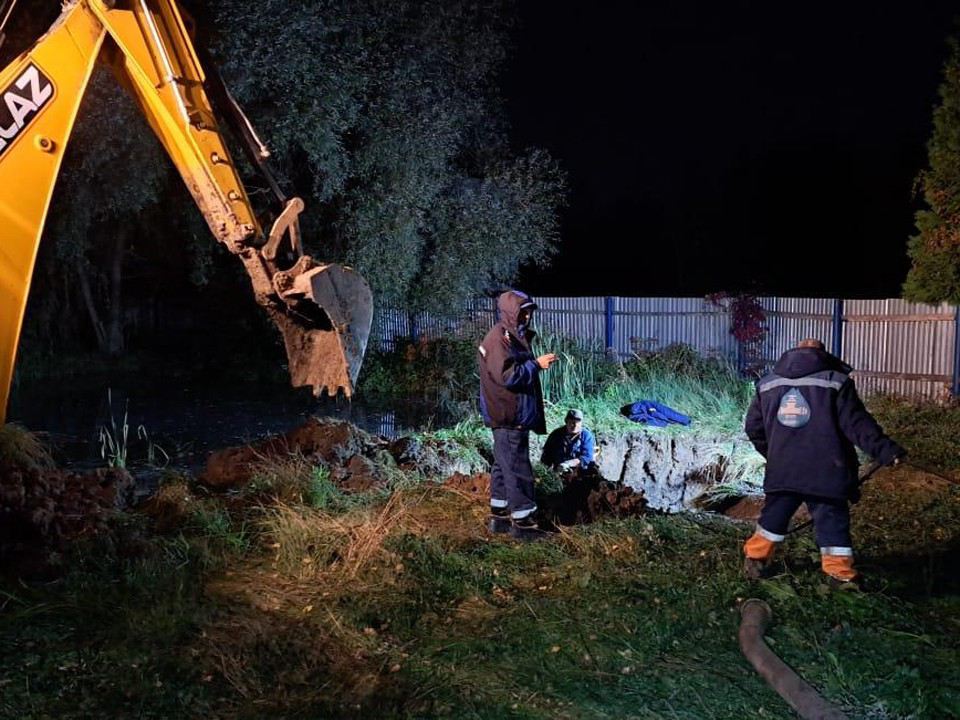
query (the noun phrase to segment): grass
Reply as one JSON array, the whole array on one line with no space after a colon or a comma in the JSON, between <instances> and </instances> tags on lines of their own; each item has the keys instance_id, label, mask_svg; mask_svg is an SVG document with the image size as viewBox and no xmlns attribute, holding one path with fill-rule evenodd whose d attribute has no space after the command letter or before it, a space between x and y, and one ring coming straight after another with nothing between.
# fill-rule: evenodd
<instances>
[{"instance_id":1,"label":"grass","mask_svg":"<svg viewBox=\"0 0 960 720\"><path fill-rule=\"evenodd\" d=\"M819 554L809 531L791 536L783 547L781 575L753 584L740 575L740 546L753 528L708 515L656 515L567 528L546 542L525 544L485 534L486 501L410 475L387 490L351 495L335 485L326 469L297 453L257 462L250 487L231 495L206 495L187 477L169 474L151 511L116 517L113 538L86 538L66 548L66 576L47 582L0 582L0 717L125 718L395 717L400 718L791 718L790 711L741 658L736 643L739 604L745 597L761 597L775 610L767 641L780 656L853 719L960 717L960 586L954 560L960 547L960 490L912 468L884 469L871 480L852 516L858 563L875 588L867 594L830 593L819 583ZM692 360L680 348L673 356L643 357L622 365L568 365L597 392L559 393L570 377L552 389L551 418L575 402L603 432L638 429L616 414L621 403L652 396L702 420L704 442L731 443L748 395L723 366ZM913 457L946 472L956 471L955 412L879 398L870 404L886 428L906 444ZM489 434L475 419L433 435L468 455L485 453ZM44 458L42 445L15 426L0 428L0 457Z\"/></svg>"},{"instance_id":2,"label":"grass","mask_svg":"<svg viewBox=\"0 0 960 720\"><path fill-rule=\"evenodd\" d=\"M675 345L658 352L639 354L622 364L605 356L600 347L586 347L564 336L541 336L538 346L556 352L560 359L542 377L548 430L561 425L568 409L576 406L585 412L587 426L600 436L645 432L668 435L683 434L700 445L704 455L714 457L723 468L725 479L713 492L719 497L760 492L765 461L756 453L743 431L744 418L754 392L752 380L741 378L733 366L721 360L700 358L689 346ZM876 396L868 399L868 405L889 434L909 450L912 460L949 469L960 469L960 457L955 440L960 434L960 408L913 402L894 397ZM648 397L674 408L692 419L691 427L671 426L661 429L638 426L620 414L620 407ZM453 429L425 434L429 437L449 439L476 457L489 448L489 433L474 413ZM532 437L533 454L538 454L543 439Z\"/></svg>"},{"instance_id":3,"label":"grass","mask_svg":"<svg viewBox=\"0 0 960 720\"><path fill-rule=\"evenodd\" d=\"M86 551L71 575L51 586L15 586L4 591L0 624L0 713L5 717L186 717L723 718L790 717L788 709L739 656L736 643L739 600L749 596L765 598L775 610L768 639L775 651L854 718L944 718L960 713L958 585L946 553L960 541L960 504L950 490L899 470L881 477L854 515L863 566L884 592L860 595L826 593L817 580L816 550L808 533L786 543L786 572L772 581L750 584L739 575L739 547L750 529L706 516L652 516L569 529L548 542L524 544L489 537L482 531L483 503L433 485L410 488L340 513L277 501L263 507L246 552L221 544L214 565L197 544L210 530L188 525L183 534L148 539L149 550L125 559ZM889 557L890 542L872 528L892 494L912 482L924 487L922 502L940 500L927 520L946 534L933 546L933 534L899 546L900 557ZM906 515L883 529L902 539L918 532ZM906 567L931 569L925 581Z\"/></svg>"},{"instance_id":4,"label":"grass","mask_svg":"<svg viewBox=\"0 0 960 720\"><path fill-rule=\"evenodd\" d=\"M112 401L112 390L108 389L107 399L110 416L110 428L103 424L99 431L100 452L108 467L126 468L129 445L128 439L129 431L127 402L125 403L124 412L119 425L113 414Z\"/></svg>"},{"instance_id":5,"label":"grass","mask_svg":"<svg viewBox=\"0 0 960 720\"><path fill-rule=\"evenodd\" d=\"M702 456L711 457L723 468L726 480L717 490L719 495L757 492L762 482L763 458L755 451L743 432L743 422L753 391L753 383L740 377L734 367L724 361L700 358L689 346L675 345L658 352L638 355L626 362L612 360L598 347L586 347L568 338L548 335L540 338L537 346L556 352L560 360L541 376L548 430L559 427L571 406L584 411L586 425L599 437L646 433L670 437L681 434L700 446ZM690 417L693 422L688 428L676 425L661 429L635 424L622 415L619 409L642 399L652 399L667 405ZM424 433L425 437L451 441L473 458L489 455L490 435L474 411L453 429ZM533 435L531 439L532 453L538 457L544 438Z\"/></svg>"},{"instance_id":6,"label":"grass","mask_svg":"<svg viewBox=\"0 0 960 720\"><path fill-rule=\"evenodd\" d=\"M37 467L43 469L53 468L55 464L49 450L40 439L38 435L15 423L6 423L0 427L0 463L11 466L20 466Z\"/></svg>"},{"instance_id":7,"label":"grass","mask_svg":"<svg viewBox=\"0 0 960 720\"><path fill-rule=\"evenodd\" d=\"M922 464L927 464L950 470L960 469L960 454L957 447L957 439L960 435L960 406L944 407L928 403L918 403L891 396L875 396L868 399L867 404L887 433L898 440L911 454L910 459Z\"/></svg>"}]
</instances>

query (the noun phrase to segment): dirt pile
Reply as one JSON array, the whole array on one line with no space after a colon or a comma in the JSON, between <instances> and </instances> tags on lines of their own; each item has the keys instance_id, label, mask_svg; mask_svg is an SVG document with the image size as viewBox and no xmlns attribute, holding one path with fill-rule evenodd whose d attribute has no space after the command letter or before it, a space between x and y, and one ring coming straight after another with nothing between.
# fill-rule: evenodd
<instances>
[{"instance_id":1,"label":"dirt pile","mask_svg":"<svg viewBox=\"0 0 960 720\"><path fill-rule=\"evenodd\" d=\"M764 495L749 495L747 496L725 498L721 500L704 503L702 509L712 512L719 513L733 520L751 524L755 523L759 519L764 503ZM811 519L805 504L801 505L794 515L790 525L794 527Z\"/></svg>"},{"instance_id":2,"label":"dirt pile","mask_svg":"<svg viewBox=\"0 0 960 720\"><path fill-rule=\"evenodd\" d=\"M486 473L477 473L470 475L454 472L443 483L444 487L451 489L474 499L488 500L490 496L490 475Z\"/></svg>"},{"instance_id":3,"label":"dirt pile","mask_svg":"<svg viewBox=\"0 0 960 720\"><path fill-rule=\"evenodd\" d=\"M646 502L642 494L627 486L607 481L597 475L591 475L586 477L568 481L561 492L543 496L538 499L543 516L551 521L563 525L583 524L593 522L603 517L628 517L642 515L646 509ZM489 498L490 475L486 473L465 474L453 473L444 481L444 486L470 498L486 503Z\"/></svg>"},{"instance_id":4,"label":"dirt pile","mask_svg":"<svg viewBox=\"0 0 960 720\"><path fill-rule=\"evenodd\" d=\"M345 489L360 491L384 485L389 479L387 469L396 467L396 463L387 450L388 443L381 438L371 435L349 423L340 421L324 421L311 417L306 424L287 433L275 436L245 447L231 448L211 453L200 479L206 484L216 489L243 487L250 482L259 464L268 459L285 457L297 453L314 463L330 469L332 480Z\"/></svg>"},{"instance_id":5,"label":"dirt pile","mask_svg":"<svg viewBox=\"0 0 960 720\"><path fill-rule=\"evenodd\" d=\"M626 485L608 481L595 474L567 482L562 492L544 498L542 504L544 513L560 525L569 525L590 523L604 517L631 517L641 515L646 511L647 503L642 492L638 492Z\"/></svg>"},{"instance_id":6,"label":"dirt pile","mask_svg":"<svg viewBox=\"0 0 960 720\"><path fill-rule=\"evenodd\" d=\"M16 460L0 459L0 559L21 551L25 548L61 550L67 542L78 537L100 534L106 530L112 514L129 506L134 496L134 480L126 470L115 468L98 469L90 472L71 472Z\"/></svg>"},{"instance_id":7,"label":"dirt pile","mask_svg":"<svg viewBox=\"0 0 960 720\"><path fill-rule=\"evenodd\" d=\"M454 474L469 476L487 470L493 457L472 457L453 441L432 439L425 441L415 437L402 437L390 444L388 449L402 471L417 473L426 478L446 478Z\"/></svg>"},{"instance_id":8,"label":"dirt pile","mask_svg":"<svg viewBox=\"0 0 960 720\"><path fill-rule=\"evenodd\" d=\"M247 486L264 461L298 454L312 463L329 469L331 480L342 489L354 492L360 492L387 485L398 470L428 477L443 478L457 472L468 474L476 471L476 464L465 459L455 444L447 441L424 441L414 437L405 437L391 443L344 421L310 418L304 426L245 447L231 448L211 453L200 479L208 486L220 490Z\"/></svg>"}]
</instances>

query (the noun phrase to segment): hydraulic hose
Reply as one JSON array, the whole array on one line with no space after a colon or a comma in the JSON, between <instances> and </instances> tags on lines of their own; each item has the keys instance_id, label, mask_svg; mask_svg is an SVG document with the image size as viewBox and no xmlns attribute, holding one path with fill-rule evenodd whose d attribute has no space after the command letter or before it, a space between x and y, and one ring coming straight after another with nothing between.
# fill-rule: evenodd
<instances>
[{"instance_id":1,"label":"hydraulic hose","mask_svg":"<svg viewBox=\"0 0 960 720\"><path fill-rule=\"evenodd\" d=\"M772 615L772 611L767 603L756 598L746 599L741 609L741 620L739 632L739 645L743 654L762 677L804 720L849 720L847 715L829 703L812 687L801 678L774 653L770 649L763 640L764 632Z\"/></svg>"}]
</instances>

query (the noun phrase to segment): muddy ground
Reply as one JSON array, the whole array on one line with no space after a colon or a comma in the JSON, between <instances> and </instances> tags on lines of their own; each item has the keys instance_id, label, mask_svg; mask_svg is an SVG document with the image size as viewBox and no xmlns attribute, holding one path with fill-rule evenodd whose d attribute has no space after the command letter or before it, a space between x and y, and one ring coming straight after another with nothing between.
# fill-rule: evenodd
<instances>
[{"instance_id":1,"label":"muddy ground","mask_svg":"<svg viewBox=\"0 0 960 720\"><path fill-rule=\"evenodd\" d=\"M417 473L484 503L489 499L490 474L480 469L490 461L467 463L452 444L407 437L391 442L371 435L348 423L311 419L307 424L292 431L243 448L233 448L212 453L200 480L218 490L239 488L249 483L257 465L267 459L299 454L312 462L329 468L333 482L342 490L353 493L388 487L397 470L407 473ZM591 522L603 516L627 517L641 514L647 508L643 493L624 485L606 480L595 472L583 478L568 478L561 492L543 496L541 505L545 518L562 525Z\"/></svg>"},{"instance_id":2,"label":"muddy ground","mask_svg":"<svg viewBox=\"0 0 960 720\"><path fill-rule=\"evenodd\" d=\"M399 478L414 474L471 499L484 509L489 495L489 458L466 459L453 442L406 437L392 442L369 434L349 423L311 418L305 425L254 444L212 452L197 486L204 493L223 497L223 502L243 502L237 498L263 464L295 456L328 470L331 482L348 495L389 488ZM57 552L74 538L109 533L109 519L114 510L128 508L133 500L134 480L124 469L102 469L86 473L60 471L47 462L5 460L0 487L0 559L15 557L29 564L34 554L23 550L28 547ZM632 517L654 509L645 493L621 482L612 482L595 473L582 478L566 478L559 492L542 493L539 501L544 519L557 525L587 524L604 517ZM928 507L909 509L945 481L915 470L903 469L882 473L867 487L884 487L885 506L877 507L874 493L867 492L854 514L869 514L882 522L900 521L904 513L914 511L918 528ZM141 508L155 519L155 528L165 533L181 524L187 504L184 494L193 495L185 484L173 484L146 502ZM701 506L743 523L755 523L762 507L761 496L749 496ZM795 516L794 526L810 519L803 506ZM890 475L907 479L887 488ZM891 496L897 498L896 505L889 505Z\"/></svg>"}]
</instances>

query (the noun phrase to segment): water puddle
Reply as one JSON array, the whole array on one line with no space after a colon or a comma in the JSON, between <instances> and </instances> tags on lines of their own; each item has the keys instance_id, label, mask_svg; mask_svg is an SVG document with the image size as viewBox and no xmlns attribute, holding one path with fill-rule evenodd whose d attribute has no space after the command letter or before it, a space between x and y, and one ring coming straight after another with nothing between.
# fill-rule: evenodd
<instances>
[{"instance_id":1,"label":"water puddle","mask_svg":"<svg viewBox=\"0 0 960 720\"><path fill-rule=\"evenodd\" d=\"M310 416L348 421L372 434L392 439L420 430L450 426L457 420L440 410L435 403L407 398L314 399L308 390L255 384L217 388L207 385L115 383L110 388L101 383L58 382L17 385L12 393L7 419L48 436L59 463L69 467L103 466L101 431L105 427L114 439L122 436L125 419L129 465L152 463L191 470L202 464L211 450L244 445L273 434L287 432L304 424Z\"/></svg>"}]
</instances>

